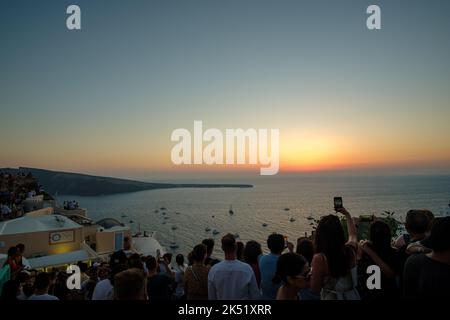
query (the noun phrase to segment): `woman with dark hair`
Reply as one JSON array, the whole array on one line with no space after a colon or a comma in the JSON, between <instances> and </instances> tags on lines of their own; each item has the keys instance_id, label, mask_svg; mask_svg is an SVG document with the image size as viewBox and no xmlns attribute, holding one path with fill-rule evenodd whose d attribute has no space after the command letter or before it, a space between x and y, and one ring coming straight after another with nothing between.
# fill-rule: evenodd
<instances>
[{"instance_id":1,"label":"woman with dark hair","mask_svg":"<svg viewBox=\"0 0 450 320\"><path fill-rule=\"evenodd\" d=\"M374 222L370 226L370 241L362 241L360 244L363 253L358 264L358 273L359 283L358 290L363 300L394 299L398 299L400 294L396 279L398 273L399 263L396 251L392 246L392 237L389 225L379 220ZM381 271L381 289L375 290L368 290L366 284L369 274L366 273L367 268L372 265L377 265Z\"/></svg>"},{"instance_id":2,"label":"woman with dark hair","mask_svg":"<svg viewBox=\"0 0 450 320\"><path fill-rule=\"evenodd\" d=\"M181 254L177 254L176 258L175 259L176 263L174 267L173 267L175 283L176 288L175 289L174 294L174 298L177 300L184 300L185 298L184 281L184 276L187 266L184 261L184 256Z\"/></svg>"},{"instance_id":3,"label":"woman with dark hair","mask_svg":"<svg viewBox=\"0 0 450 320\"><path fill-rule=\"evenodd\" d=\"M21 256L18 248L16 247L10 247L7 252L7 258L2 267L9 265L10 269L10 278L14 280L16 278L17 274L21 272L23 270L23 266L19 264L19 261L21 261Z\"/></svg>"},{"instance_id":4,"label":"woman with dark hair","mask_svg":"<svg viewBox=\"0 0 450 320\"><path fill-rule=\"evenodd\" d=\"M204 264L207 257L207 248L205 244L200 244L195 246L191 254L193 264L186 269L184 279L184 287L187 300L208 300L208 276L210 268Z\"/></svg>"},{"instance_id":5,"label":"woman with dark hair","mask_svg":"<svg viewBox=\"0 0 450 320\"><path fill-rule=\"evenodd\" d=\"M339 218L335 215L330 215L322 217L317 227L315 235L315 254L312 261L312 265L311 288L314 293L320 294L322 300L359 300L360 296L356 289L357 283L357 235L356 227L350 214L345 208L335 208L336 211L341 213L345 216L348 232L348 239L346 239L344 231Z\"/></svg>"},{"instance_id":6,"label":"woman with dark hair","mask_svg":"<svg viewBox=\"0 0 450 320\"><path fill-rule=\"evenodd\" d=\"M273 281L282 284L279 288L277 292L276 300L298 300L300 290L308 287L308 279L309 267L307 261L301 256L295 253L287 253L282 255L278 258L276 272Z\"/></svg>"},{"instance_id":7,"label":"woman with dark hair","mask_svg":"<svg viewBox=\"0 0 450 320\"><path fill-rule=\"evenodd\" d=\"M251 240L246 243L246 244L243 251L243 257L245 262L250 265L255 275L256 280L258 285L260 288L261 276L258 261L260 256L262 255L262 249L260 243L259 243L255 241Z\"/></svg>"}]
</instances>

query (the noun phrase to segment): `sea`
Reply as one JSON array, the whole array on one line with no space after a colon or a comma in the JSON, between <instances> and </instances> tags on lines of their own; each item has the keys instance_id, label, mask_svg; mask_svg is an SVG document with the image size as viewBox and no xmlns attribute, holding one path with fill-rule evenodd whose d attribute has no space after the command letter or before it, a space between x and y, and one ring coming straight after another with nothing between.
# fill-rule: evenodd
<instances>
[{"instance_id":1,"label":"sea","mask_svg":"<svg viewBox=\"0 0 450 320\"><path fill-rule=\"evenodd\" d=\"M276 177L258 177L221 179L213 180L209 179L204 183L243 183L252 184L253 188L185 188L152 190L121 194L89 197L60 195L57 200L61 203L65 200L77 200L81 208L87 208L89 217L96 221L106 217L114 218L131 227L133 231L155 231L157 239L168 252L188 254L194 246L206 238L214 238L216 242L214 255L221 256L220 247L220 238L227 233L238 234L240 241L256 240L262 244L263 250L267 251L266 242L268 235L274 232L281 233L294 243L297 238L311 233L313 226L310 216L318 220L321 216L333 213L333 197L341 195L345 207L354 216L373 214L380 216L386 211L395 212L396 219L403 221L407 211L411 209L429 209L436 215L442 215L449 211L450 197L450 176L288 176ZM178 248L170 249L170 243L176 243ZM211 234L214 229L221 232L215 235ZM228 213L231 206L234 214Z\"/></svg>"}]
</instances>

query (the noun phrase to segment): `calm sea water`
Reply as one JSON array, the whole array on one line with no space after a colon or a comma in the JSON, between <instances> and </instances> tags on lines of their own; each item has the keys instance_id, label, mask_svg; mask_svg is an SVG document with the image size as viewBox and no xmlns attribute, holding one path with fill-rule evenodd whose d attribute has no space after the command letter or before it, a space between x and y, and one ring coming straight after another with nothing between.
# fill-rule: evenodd
<instances>
[{"instance_id":1,"label":"calm sea water","mask_svg":"<svg viewBox=\"0 0 450 320\"><path fill-rule=\"evenodd\" d=\"M88 215L96 221L106 217L113 217L129 225L136 231L140 223L141 230L156 231L158 240L170 252L169 245L174 240L180 247L172 252L187 254L195 244L200 243L203 238L212 237L216 239L216 254L220 255L219 241L222 235L228 232L239 234L242 241L255 240L262 242L265 251L267 236L272 232L279 232L286 235L293 241L311 230L310 222L305 218L310 215L316 218L333 212L333 196L343 196L344 205L353 215L368 214L381 214L384 210L395 211L399 219L403 219L407 210L414 208L428 208L438 215L450 202L450 176L382 177L293 177L263 177L235 180L221 180L216 182L243 183L253 184L254 188L234 189L222 188L212 189L184 189L152 190L125 194L93 197L59 196L57 200L77 200L82 208L88 208ZM154 211L161 207L167 207L167 218L165 225L163 215ZM219 230L220 234L213 236L211 232L205 232L206 227ZM235 215L227 213L231 204ZM176 230L172 231L172 226L177 226ZM264 228L262 223L268 223ZM126 219L120 216L127 215Z\"/></svg>"}]
</instances>

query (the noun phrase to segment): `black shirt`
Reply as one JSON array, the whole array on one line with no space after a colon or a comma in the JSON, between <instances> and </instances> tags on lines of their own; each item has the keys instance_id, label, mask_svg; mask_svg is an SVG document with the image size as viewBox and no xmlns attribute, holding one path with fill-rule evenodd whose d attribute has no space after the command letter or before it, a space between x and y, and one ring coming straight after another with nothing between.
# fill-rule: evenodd
<instances>
[{"instance_id":1,"label":"black shirt","mask_svg":"<svg viewBox=\"0 0 450 320\"><path fill-rule=\"evenodd\" d=\"M403 281L403 296L407 299L439 299L448 298L450 295L450 265L439 262L430 258L424 254L417 254L409 257L405 265Z\"/></svg>"},{"instance_id":2,"label":"black shirt","mask_svg":"<svg viewBox=\"0 0 450 320\"><path fill-rule=\"evenodd\" d=\"M164 274L158 274L148 278L147 286L147 293L150 301L166 301L171 299L172 291L173 290L172 286L173 280Z\"/></svg>"},{"instance_id":3,"label":"black shirt","mask_svg":"<svg viewBox=\"0 0 450 320\"><path fill-rule=\"evenodd\" d=\"M357 288L360 294L362 300L389 300L398 299L400 296L400 292L397 280L397 276L400 272L399 259L396 251L392 248L391 250L382 254L375 251L380 258L390 267L395 274L395 276L391 278L387 278L383 272L381 274L381 289L373 290L369 290L366 283L369 276L367 273L367 268L375 263L365 252L358 263L358 284ZM372 246L371 250L375 250Z\"/></svg>"}]
</instances>

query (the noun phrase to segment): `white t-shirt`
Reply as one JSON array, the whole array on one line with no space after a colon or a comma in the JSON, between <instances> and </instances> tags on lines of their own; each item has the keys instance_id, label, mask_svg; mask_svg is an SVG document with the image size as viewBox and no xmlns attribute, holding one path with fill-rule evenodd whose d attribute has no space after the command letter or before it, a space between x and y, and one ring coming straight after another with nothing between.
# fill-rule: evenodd
<instances>
[{"instance_id":1,"label":"white t-shirt","mask_svg":"<svg viewBox=\"0 0 450 320\"><path fill-rule=\"evenodd\" d=\"M211 269L208 275L208 296L209 300L255 300L260 299L260 294L254 273L252 269L249 265L238 260L225 260L214 265Z\"/></svg>"},{"instance_id":2,"label":"white t-shirt","mask_svg":"<svg viewBox=\"0 0 450 320\"><path fill-rule=\"evenodd\" d=\"M112 300L113 298L113 287L109 279L106 279L99 281L96 285L93 292L92 299L93 300Z\"/></svg>"},{"instance_id":3,"label":"white t-shirt","mask_svg":"<svg viewBox=\"0 0 450 320\"><path fill-rule=\"evenodd\" d=\"M30 300L60 300L57 297L49 294L36 295L34 294L27 299Z\"/></svg>"},{"instance_id":4,"label":"white t-shirt","mask_svg":"<svg viewBox=\"0 0 450 320\"><path fill-rule=\"evenodd\" d=\"M187 265L180 266L176 264L174 268L173 266L173 270L175 274L175 281L177 285L177 286L174 293L175 296L180 297L184 295L184 274L187 267Z\"/></svg>"}]
</instances>

